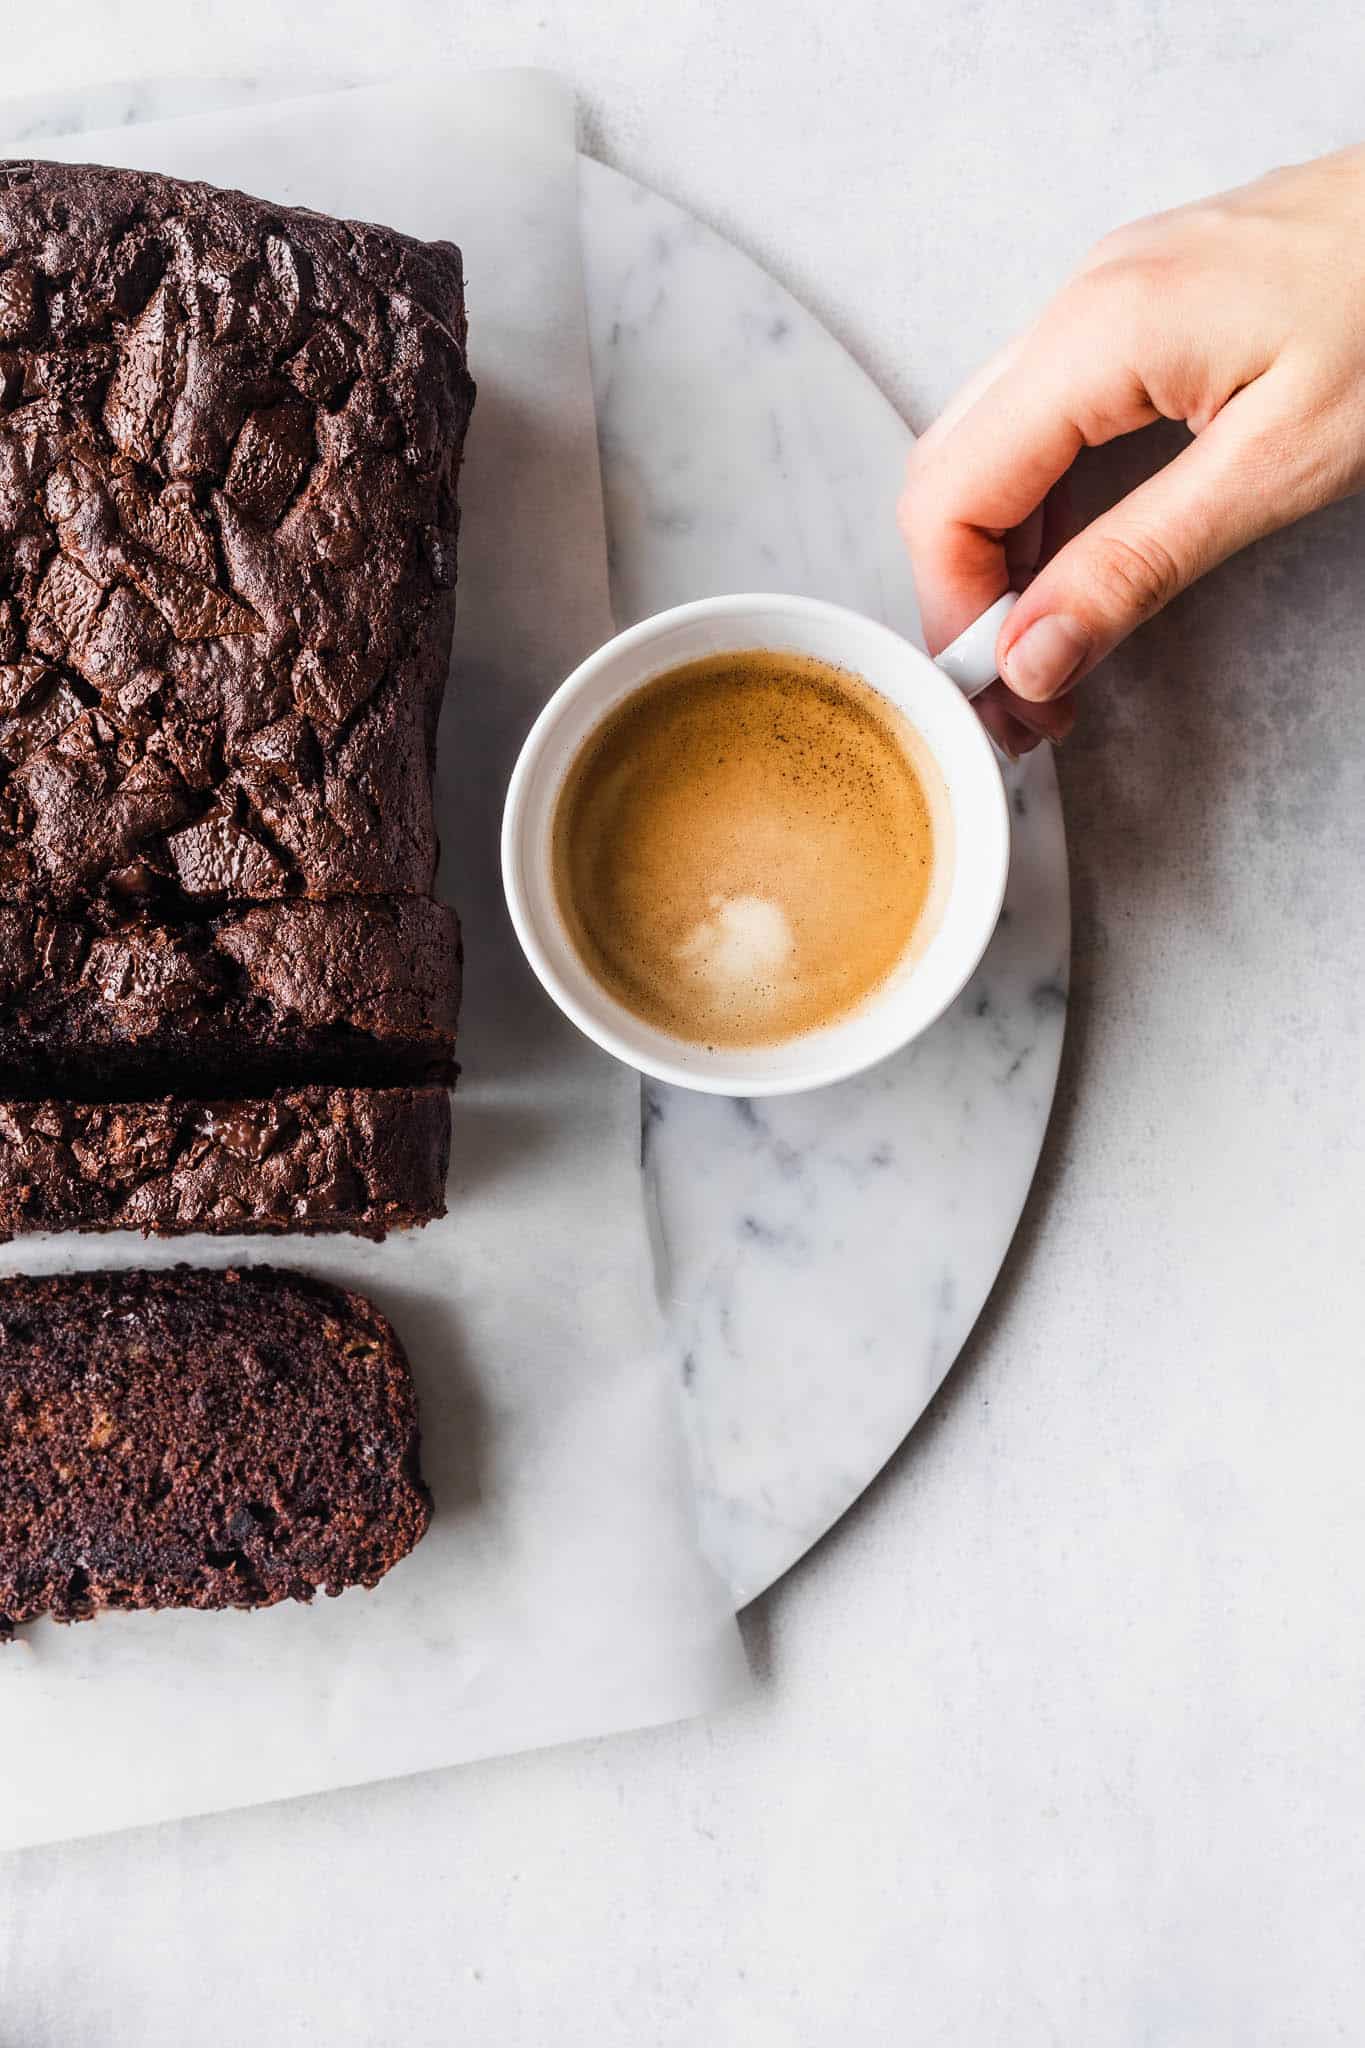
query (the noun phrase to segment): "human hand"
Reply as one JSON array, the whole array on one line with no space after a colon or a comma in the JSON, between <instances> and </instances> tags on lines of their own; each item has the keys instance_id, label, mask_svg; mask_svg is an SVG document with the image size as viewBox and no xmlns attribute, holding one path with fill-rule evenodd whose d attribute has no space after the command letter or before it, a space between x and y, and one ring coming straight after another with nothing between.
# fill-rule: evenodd
<instances>
[{"instance_id":1,"label":"human hand","mask_svg":"<svg viewBox=\"0 0 1365 2048\"><path fill-rule=\"evenodd\" d=\"M930 651L935 653L1011 586L1024 593L1000 631L1000 681L976 701L991 734L1012 755L1068 735L1076 719L1072 688L1128 634L1201 575L1244 545L1365 484L1365 147L1275 172L1247 187L1132 224L1105 238L1037 321L970 381L913 449L900 510ZM1077 453L1162 418L1186 422L1195 438L1174 460L1076 536L1065 539L1064 477Z\"/></svg>"}]
</instances>

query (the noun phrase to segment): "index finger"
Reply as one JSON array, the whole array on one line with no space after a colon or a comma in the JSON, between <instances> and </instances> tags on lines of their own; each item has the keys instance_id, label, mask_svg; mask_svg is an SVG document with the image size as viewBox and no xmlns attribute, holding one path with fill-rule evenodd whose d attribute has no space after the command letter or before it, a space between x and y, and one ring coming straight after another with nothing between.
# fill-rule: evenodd
<instances>
[{"instance_id":1,"label":"index finger","mask_svg":"<svg viewBox=\"0 0 1365 2048\"><path fill-rule=\"evenodd\" d=\"M1094 295L1084 278L963 391L914 449L900 506L900 525L909 548L927 643L936 653L1009 589L1005 536L1033 513L1085 445L1094 445L1147 424L1160 416L1139 376L1131 369L1130 338L1094 316Z\"/></svg>"}]
</instances>

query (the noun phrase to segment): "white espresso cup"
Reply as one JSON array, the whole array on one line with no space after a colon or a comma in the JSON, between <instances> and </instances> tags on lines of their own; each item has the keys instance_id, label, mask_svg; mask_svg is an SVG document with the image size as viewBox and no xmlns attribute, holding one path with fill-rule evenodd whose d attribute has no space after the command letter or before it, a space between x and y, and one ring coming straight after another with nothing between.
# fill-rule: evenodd
<instances>
[{"instance_id":1,"label":"white espresso cup","mask_svg":"<svg viewBox=\"0 0 1365 2048\"><path fill-rule=\"evenodd\" d=\"M791 595L743 594L705 599L662 612L619 634L586 659L552 695L525 741L509 784L502 831L502 869L508 906L520 943L538 979L566 1015L594 1042L641 1073L697 1091L747 1097L805 1091L847 1078L902 1048L943 1015L978 965L998 921L1008 872L1010 845L1008 806L995 750L967 700L996 677L994 641L1014 598L1002 598L935 660L883 625L831 603ZM580 955L559 911L553 865L553 827L558 800L582 746L625 699L663 673L709 656L752 649L793 652L854 672L905 716L936 764L951 827L941 855L948 863L931 932L858 1006L823 1026L786 1040L752 1047L709 1047L668 1033L635 1014L604 988Z\"/></svg>"}]
</instances>

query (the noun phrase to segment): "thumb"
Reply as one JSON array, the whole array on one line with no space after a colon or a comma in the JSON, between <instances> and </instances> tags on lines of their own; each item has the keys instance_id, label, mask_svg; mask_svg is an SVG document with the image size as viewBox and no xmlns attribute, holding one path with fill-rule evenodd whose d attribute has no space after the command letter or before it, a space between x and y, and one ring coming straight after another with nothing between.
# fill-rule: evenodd
<instances>
[{"instance_id":1,"label":"thumb","mask_svg":"<svg viewBox=\"0 0 1365 2048\"><path fill-rule=\"evenodd\" d=\"M1266 436L1271 404L1259 385L1249 385L1224 407L1202 434L1169 464L1065 545L1033 581L1003 626L997 648L1001 675L1015 696L1037 702L1048 700L1071 688L1134 629L1211 568L1243 546L1292 518L1299 508L1282 480L1270 490Z\"/></svg>"}]
</instances>

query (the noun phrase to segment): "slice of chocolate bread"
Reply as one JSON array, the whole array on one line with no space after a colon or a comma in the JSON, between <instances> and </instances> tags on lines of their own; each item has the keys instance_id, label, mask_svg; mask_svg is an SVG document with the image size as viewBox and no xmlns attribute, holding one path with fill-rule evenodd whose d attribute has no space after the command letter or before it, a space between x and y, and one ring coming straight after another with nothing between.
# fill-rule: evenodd
<instances>
[{"instance_id":1,"label":"slice of chocolate bread","mask_svg":"<svg viewBox=\"0 0 1365 2048\"><path fill-rule=\"evenodd\" d=\"M101 1272L0 1280L0 1640L38 1616L79 1621L107 1608L256 1607L374 1584L419 1541L430 1519L430 1497L421 1476L415 1396L406 1360L390 1325L367 1298L294 1273L265 1267L211 1271L181 1266L159 1271Z\"/></svg>"},{"instance_id":2,"label":"slice of chocolate bread","mask_svg":"<svg viewBox=\"0 0 1365 2048\"><path fill-rule=\"evenodd\" d=\"M140 1230L147 1235L214 1234L349 1233L377 1239L442 1215L450 1146L450 1097L442 1086L416 1088L303 1088L232 1100L176 1098L103 1105L52 1100L0 1102L0 1240L31 1232Z\"/></svg>"},{"instance_id":3,"label":"slice of chocolate bread","mask_svg":"<svg viewBox=\"0 0 1365 2048\"><path fill-rule=\"evenodd\" d=\"M136 918L74 918L22 905L0 906L0 1095L115 1100L179 1093L202 1095L268 1092L279 1085L452 1083L460 975L459 928L454 912L425 898L356 898L265 904L199 921L167 924Z\"/></svg>"}]
</instances>

